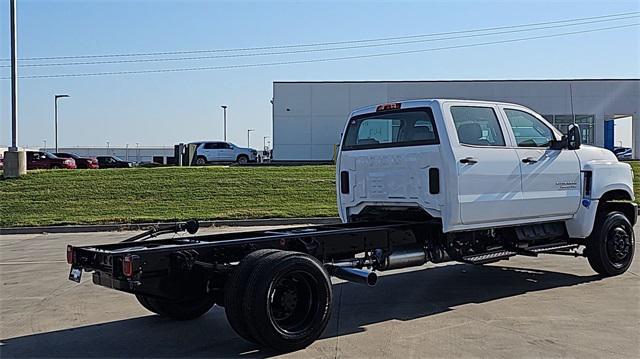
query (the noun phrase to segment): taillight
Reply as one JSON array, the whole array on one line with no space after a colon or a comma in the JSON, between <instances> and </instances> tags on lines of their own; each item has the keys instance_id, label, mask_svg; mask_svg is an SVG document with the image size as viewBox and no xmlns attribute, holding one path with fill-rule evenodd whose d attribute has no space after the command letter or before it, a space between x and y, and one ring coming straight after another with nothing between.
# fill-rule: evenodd
<instances>
[{"instance_id":1,"label":"taillight","mask_svg":"<svg viewBox=\"0 0 640 359\"><path fill-rule=\"evenodd\" d=\"M73 248L70 244L69 246L68 244L66 253L67 263L69 264L73 264L74 260Z\"/></svg>"},{"instance_id":2,"label":"taillight","mask_svg":"<svg viewBox=\"0 0 640 359\"><path fill-rule=\"evenodd\" d=\"M133 261L131 256L129 255L128 255L123 258L122 269L124 275L130 278L133 274Z\"/></svg>"},{"instance_id":3,"label":"taillight","mask_svg":"<svg viewBox=\"0 0 640 359\"><path fill-rule=\"evenodd\" d=\"M125 277L132 277L135 271L136 265L136 263L139 258L139 256L135 255L129 255L131 254L124 256L122 263L122 271Z\"/></svg>"}]
</instances>

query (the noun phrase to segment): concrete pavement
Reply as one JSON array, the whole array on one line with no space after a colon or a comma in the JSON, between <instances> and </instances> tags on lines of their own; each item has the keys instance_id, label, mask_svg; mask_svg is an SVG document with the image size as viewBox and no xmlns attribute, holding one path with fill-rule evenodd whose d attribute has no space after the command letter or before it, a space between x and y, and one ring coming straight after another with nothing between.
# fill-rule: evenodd
<instances>
[{"instance_id":1,"label":"concrete pavement","mask_svg":"<svg viewBox=\"0 0 640 359\"><path fill-rule=\"evenodd\" d=\"M540 357L621 358L640 357L640 266L637 259L623 276L603 279L595 275L585 259L544 255L538 258L521 257L484 266L452 264L391 271L383 274L375 288L368 288L338 281L334 288L334 308L331 321L322 338L305 350L288 354L283 357L354 358L389 357L407 358L444 357L536 358ZM175 322L153 315L140 306L134 296L93 285L87 272L79 285L67 280L69 268L65 259L65 245L84 245L112 242L130 236L133 232L116 233L26 235L0 235L0 343L0 357L261 357L274 355L238 337L228 325L222 308L216 307L201 319L185 322ZM206 229L206 233L222 229Z\"/></svg>"}]
</instances>

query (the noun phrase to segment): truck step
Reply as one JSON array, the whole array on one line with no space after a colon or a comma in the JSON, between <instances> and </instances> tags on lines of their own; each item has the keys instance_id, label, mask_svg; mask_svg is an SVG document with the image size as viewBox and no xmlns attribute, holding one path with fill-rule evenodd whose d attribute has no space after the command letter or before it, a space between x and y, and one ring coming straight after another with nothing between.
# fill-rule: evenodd
<instances>
[{"instance_id":1,"label":"truck step","mask_svg":"<svg viewBox=\"0 0 640 359\"><path fill-rule=\"evenodd\" d=\"M497 251L473 255L464 256L462 259L463 262L473 264L484 264L506 259L512 256L516 255L516 252L508 250L501 250Z\"/></svg>"},{"instance_id":2,"label":"truck step","mask_svg":"<svg viewBox=\"0 0 640 359\"><path fill-rule=\"evenodd\" d=\"M535 253L541 253L557 251L564 250L569 250L574 249L579 247L579 245L577 244L557 243L555 244L547 245L528 248L528 251Z\"/></svg>"}]
</instances>

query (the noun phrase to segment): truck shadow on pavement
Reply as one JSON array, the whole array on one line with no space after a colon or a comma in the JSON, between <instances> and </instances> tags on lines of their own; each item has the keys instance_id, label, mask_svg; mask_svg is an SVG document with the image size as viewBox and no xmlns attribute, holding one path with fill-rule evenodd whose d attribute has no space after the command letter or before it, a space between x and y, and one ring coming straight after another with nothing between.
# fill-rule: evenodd
<instances>
[{"instance_id":1,"label":"truck shadow on pavement","mask_svg":"<svg viewBox=\"0 0 640 359\"><path fill-rule=\"evenodd\" d=\"M334 284L333 309L332 318L321 339L340 337L364 331L367 325L394 320L407 321L453 310L458 306L474 303L482 303L532 292L562 287L567 287L598 280L599 276L582 276L548 271L496 266L477 266L456 264L382 276L374 289L348 283ZM171 321L154 315L51 332L6 339L0 347L0 354L3 358L64 357L262 357L275 355L238 337L227 323L223 308L216 307L205 316L196 320L184 322Z\"/></svg>"}]
</instances>

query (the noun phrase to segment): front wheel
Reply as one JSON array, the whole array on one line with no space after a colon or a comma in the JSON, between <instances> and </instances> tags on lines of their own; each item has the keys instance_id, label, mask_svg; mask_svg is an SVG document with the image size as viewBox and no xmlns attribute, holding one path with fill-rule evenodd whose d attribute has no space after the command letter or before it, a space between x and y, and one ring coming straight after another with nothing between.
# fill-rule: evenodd
<instances>
[{"instance_id":1,"label":"front wheel","mask_svg":"<svg viewBox=\"0 0 640 359\"><path fill-rule=\"evenodd\" d=\"M245 155L241 155L237 157L237 163L240 164L247 164L248 162L248 157Z\"/></svg>"},{"instance_id":2,"label":"front wheel","mask_svg":"<svg viewBox=\"0 0 640 359\"><path fill-rule=\"evenodd\" d=\"M634 256L635 239L632 225L626 216L622 212L613 211L600 216L596 220L596 224L590 237L588 238L586 252L588 260L591 266L595 271L604 276L614 276L624 273L630 266Z\"/></svg>"}]
</instances>

